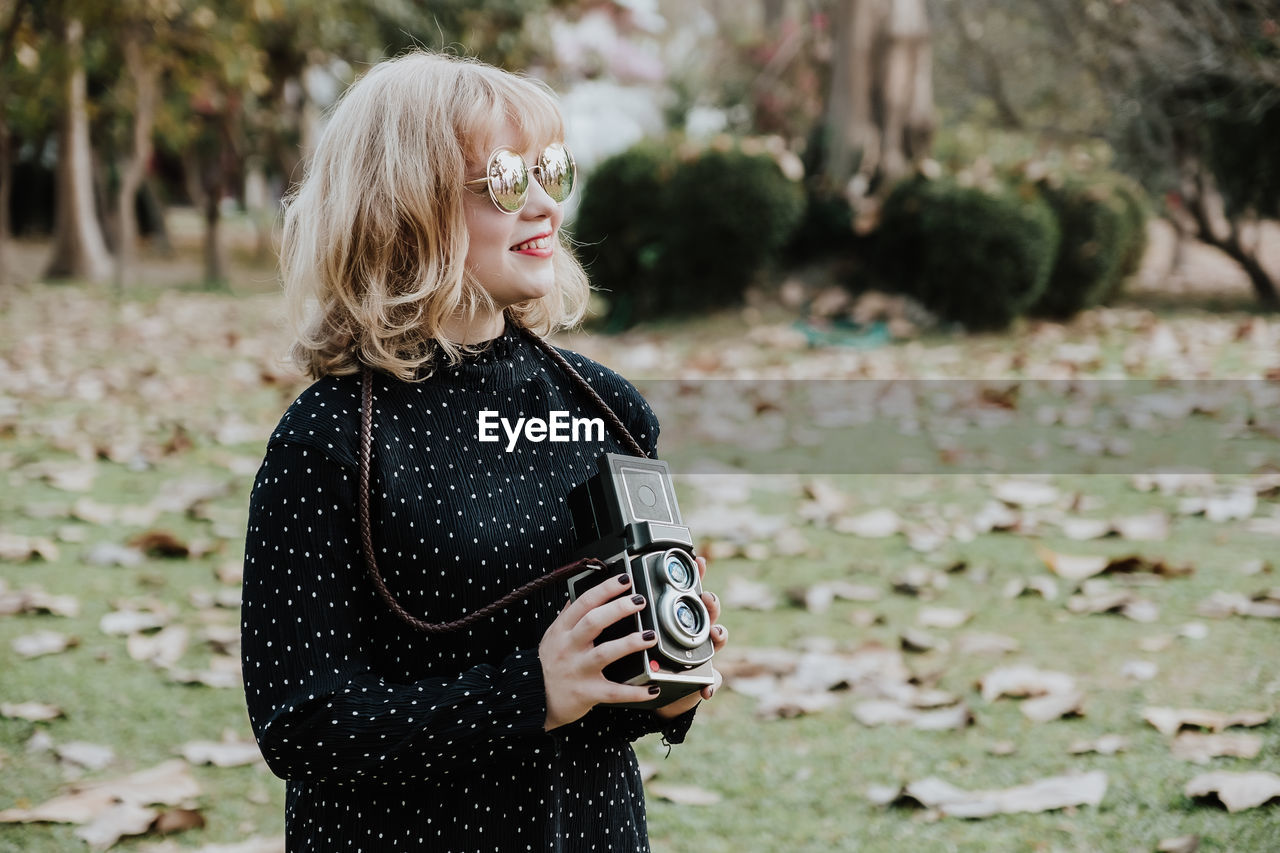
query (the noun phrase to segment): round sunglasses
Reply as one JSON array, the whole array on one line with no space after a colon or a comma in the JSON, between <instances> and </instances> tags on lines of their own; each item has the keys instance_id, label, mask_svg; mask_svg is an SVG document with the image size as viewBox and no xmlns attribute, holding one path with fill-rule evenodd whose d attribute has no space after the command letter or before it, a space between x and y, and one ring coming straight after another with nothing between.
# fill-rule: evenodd
<instances>
[{"instance_id":1,"label":"round sunglasses","mask_svg":"<svg viewBox=\"0 0 1280 853\"><path fill-rule=\"evenodd\" d=\"M489 197L502 213L514 214L522 210L528 198L530 175L534 177L552 200L561 204L571 195L576 179L576 164L568 149L562 143L554 143L543 150L534 166L528 166L519 152L507 146L497 148L489 157L485 177L464 182L464 186L471 190L486 184Z\"/></svg>"}]
</instances>

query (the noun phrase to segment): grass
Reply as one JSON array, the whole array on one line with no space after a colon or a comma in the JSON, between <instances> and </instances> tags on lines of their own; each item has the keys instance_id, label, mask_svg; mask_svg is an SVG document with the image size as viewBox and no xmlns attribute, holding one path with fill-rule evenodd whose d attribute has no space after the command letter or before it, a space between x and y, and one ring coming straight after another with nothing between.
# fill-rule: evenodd
<instances>
[{"instance_id":1,"label":"grass","mask_svg":"<svg viewBox=\"0 0 1280 853\"><path fill-rule=\"evenodd\" d=\"M1038 537L998 532L946 544L926 555L908 549L904 538L858 539L820 526L802 526L812 552L804 557L716 560L708 585L720 590L730 576L758 580L782 591L840 577L884 589L878 603L837 603L819 615L789 605L769 612L728 612L724 618L736 647L795 646L810 637L827 637L846 650L871 642L895 647L922 601L890 591L892 579L913 564L967 566L929 603L973 610L974 620L962 630L991 631L1017 637L1019 654L1007 658L960 657L943 651L907 656L912 671L960 695L972 706L978 724L958 733L863 727L850 714L851 698L831 711L791 720L758 720L754 700L726 689L705 705L687 743L670 750L649 738L636 745L641 759L658 766L659 781L707 787L723 796L713 808L650 800L650 827L656 851L1151 851L1162 838L1202 835L1201 851L1280 851L1280 805L1229 814L1219 806L1187 800L1184 782L1205 769L1280 771L1280 720L1252 731L1263 736L1262 756L1255 760L1219 759L1200 767L1171 757L1166 738L1140 719L1146 704L1276 712L1280 690L1277 623L1261 619L1204 620L1195 606L1217 589L1251 593L1277 583L1274 574L1247 576L1237 570L1258 556L1275 561L1276 539L1250 532L1240 523L1176 516L1167 542L1062 540L1051 525ZM116 761L106 769L83 774L97 779L151 767L189 741L251 734L239 690L174 684L163 672L129 658L123 638L103 635L97 624L113 603L124 599L158 599L174 609L174 622L235 626L234 609L200 609L193 593L216 592L218 567L238 561L251 475L267 432L298 387L273 362L284 345L273 296L151 291L113 305L106 288L28 288L6 303L0 316L0 358L10 372L0 385L0 532L59 540L60 558L49 562L0 563L0 576L12 589L33 586L78 597L79 616L19 615L0 618L0 699L62 706L66 718L42 724L0 717L0 808L34 803L56 796L70 777L50 752L28 752L36 731L47 731L58 745L77 740L112 745ZM1035 544L1069 553L1141 554L1195 567L1195 574L1138 588L1161 607L1156 624L1068 613L1060 601L1000 595L1006 580L1044 573ZM1105 769L1110 783L1101 807L981 820L935 819L927 812L873 806L864 795L869 785L900 784L935 775L962 788L1003 788L1051 775ZM97 543L122 543L144 527L72 518L76 500L137 507L151 501L164 487L200 478L226 487L197 513L163 514L151 524L186 541L208 540L215 550L203 557L148 560L137 567L88 566L82 558ZM282 832L283 784L261 767L194 767L207 826L177 835L175 843L190 848ZM993 474L896 472L821 475L861 509L889 506L904 517L972 515L988 498ZM998 374L993 360L1016 348L1028 373L1059 340L940 336L856 356L865 376L902 366L938 375ZM975 689L976 679L999 663L1021 660L1074 674L1087 695L1086 716L1043 724L1030 723L1011 698L983 702ZM1051 482L1092 502L1086 514L1107 517L1158 508L1173 513L1178 498L1138 492L1121 473L1088 475L1064 462ZM838 447L831 458L781 456L777 469L812 473L774 478L756 474L751 508L764 514L790 517L800 502L799 485L820 471L839 472ZM1222 330L1242 317L1160 315L1181 337L1208 327L1217 343L1208 363L1234 376L1260 375L1267 356ZM699 352L742 345L734 315L664 326L652 334L679 362ZM0 851L63 851L83 848L72 826L33 824L0 826ZM1126 325L1068 327L1065 339L1099 341L1103 370L1122 363L1126 347L1140 336ZM79 645L60 655L24 660L8 652L14 638L40 629L53 629L79 637ZM42 463L94 464L90 492L74 493L53 488L39 475ZM1068 754L1075 739L1123 733L1131 747L1114 756ZM1202 640L1176 639L1164 652L1143 653L1142 638L1176 633L1181 624L1203 620L1210 633ZM720 447L678 427L666 431L685 461L714 455ZM635 340L584 339L586 351L625 372L626 350ZM805 352L772 355L781 366L847 363L847 355ZM1132 682L1119 669L1130 658L1152 660L1160 666L1153 681ZM1182 437L1221 442L1219 423L1199 420ZM182 666L203 667L211 651L194 640ZM708 500L682 477L685 513ZM889 445L880 454L930 454L929 444ZM1249 453L1275 454L1276 442L1252 434ZM854 610L874 610L883 621L864 628L854 622ZM247 424L256 437L222 432L232 420ZM143 850L154 838L124 839L119 850ZM1011 741L1016 751L1001 757L989 751L996 741ZM1275 497L1260 502L1259 515L1276 510Z\"/></svg>"}]
</instances>

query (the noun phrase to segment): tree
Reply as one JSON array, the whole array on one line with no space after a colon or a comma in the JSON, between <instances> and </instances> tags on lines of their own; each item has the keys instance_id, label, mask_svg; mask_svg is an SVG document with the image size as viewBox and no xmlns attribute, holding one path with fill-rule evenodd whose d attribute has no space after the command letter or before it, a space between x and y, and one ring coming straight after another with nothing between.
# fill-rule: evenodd
<instances>
[{"instance_id":1,"label":"tree","mask_svg":"<svg viewBox=\"0 0 1280 853\"><path fill-rule=\"evenodd\" d=\"M1262 306L1280 308L1276 280L1259 262L1256 223L1260 217L1280 215L1280 147L1274 143L1280 124L1280 11L1264 0L1146 0L1142 3L1079 4L1070 0L1038 0L1048 26L1073 37L1078 55L1112 106L1113 119L1106 129L1126 168L1140 178L1154 196L1171 198L1170 216L1197 239L1224 252L1243 267Z\"/></svg>"},{"instance_id":2,"label":"tree","mask_svg":"<svg viewBox=\"0 0 1280 853\"><path fill-rule=\"evenodd\" d=\"M60 81L65 99L62 105L61 125L59 130L53 250L46 274L50 278L76 277L101 282L112 274L112 262L99 221L94 194L93 159L90 140L85 61L85 24L77 9L69 1L51 5L52 32L61 39L62 57Z\"/></svg>"},{"instance_id":3,"label":"tree","mask_svg":"<svg viewBox=\"0 0 1280 853\"><path fill-rule=\"evenodd\" d=\"M853 201L900 176L927 153L934 129L930 33L924 0L836 0L834 28L834 63L827 113L827 155L824 172L836 187L844 187Z\"/></svg>"}]
</instances>

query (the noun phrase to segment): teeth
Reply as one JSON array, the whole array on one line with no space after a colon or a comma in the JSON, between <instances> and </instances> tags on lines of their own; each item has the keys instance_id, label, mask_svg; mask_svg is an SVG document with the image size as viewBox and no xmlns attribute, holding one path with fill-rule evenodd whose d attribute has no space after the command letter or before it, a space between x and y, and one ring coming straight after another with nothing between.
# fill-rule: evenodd
<instances>
[{"instance_id":1,"label":"teeth","mask_svg":"<svg viewBox=\"0 0 1280 853\"><path fill-rule=\"evenodd\" d=\"M513 247L514 251L522 251L532 249L548 249L551 245L551 236L547 236L531 240Z\"/></svg>"}]
</instances>

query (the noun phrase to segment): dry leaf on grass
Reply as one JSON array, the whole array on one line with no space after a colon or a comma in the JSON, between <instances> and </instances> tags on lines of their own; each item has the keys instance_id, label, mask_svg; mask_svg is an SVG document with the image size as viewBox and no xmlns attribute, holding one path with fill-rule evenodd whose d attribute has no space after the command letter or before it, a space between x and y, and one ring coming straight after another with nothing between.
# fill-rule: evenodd
<instances>
[{"instance_id":1,"label":"dry leaf on grass","mask_svg":"<svg viewBox=\"0 0 1280 853\"><path fill-rule=\"evenodd\" d=\"M1075 682L1072 676L1063 672L1041 670L1029 665L1014 665L995 669L983 676L979 681L982 698L989 703L1002 696L1021 697L1031 697L1044 695L1069 693L1075 691Z\"/></svg>"},{"instance_id":2,"label":"dry leaf on grass","mask_svg":"<svg viewBox=\"0 0 1280 853\"><path fill-rule=\"evenodd\" d=\"M47 561L56 561L59 557L59 550L56 544L46 537L28 536L0 532L0 561L13 562L24 562L33 558L38 557Z\"/></svg>"},{"instance_id":3,"label":"dry leaf on grass","mask_svg":"<svg viewBox=\"0 0 1280 853\"><path fill-rule=\"evenodd\" d=\"M1201 838L1197 835L1186 835L1162 840L1156 847L1157 853L1198 853Z\"/></svg>"},{"instance_id":4,"label":"dry leaf on grass","mask_svg":"<svg viewBox=\"0 0 1280 853\"><path fill-rule=\"evenodd\" d=\"M1224 618L1234 615L1250 617L1280 619L1280 589L1273 588L1250 597L1243 594L1223 591L1215 592L1197 607L1197 614L1211 618Z\"/></svg>"},{"instance_id":5,"label":"dry leaf on grass","mask_svg":"<svg viewBox=\"0 0 1280 853\"><path fill-rule=\"evenodd\" d=\"M956 608L938 607L922 607L917 613L916 620L919 625L926 628L947 629L960 627L973 618L973 612Z\"/></svg>"},{"instance_id":6,"label":"dry leaf on grass","mask_svg":"<svg viewBox=\"0 0 1280 853\"><path fill-rule=\"evenodd\" d=\"M1092 740L1076 740L1070 746L1068 751L1072 754L1096 753L1103 755L1113 755L1119 752L1127 750L1129 746L1129 739L1123 735L1107 734Z\"/></svg>"},{"instance_id":7,"label":"dry leaf on grass","mask_svg":"<svg viewBox=\"0 0 1280 853\"><path fill-rule=\"evenodd\" d=\"M148 530L137 535L130 539L127 544L151 557L162 558L185 558L191 555L191 548L173 533L163 530Z\"/></svg>"},{"instance_id":8,"label":"dry leaf on grass","mask_svg":"<svg viewBox=\"0 0 1280 853\"><path fill-rule=\"evenodd\" d=\"M1176 735L1183 727L1202 728L1208 729L1216 733L1231 727L1254 727L1264 725L1270 720L1271 714L1260 711L1243 711L1230 714L1217 711L1201 709L1179 709L1152 706L1144 709L1142 713L1144 719L1163 734L1170 736Z\"/></svg>"},{"instance_id":9,"label":"dry leaf on grass","mask_svg":"<svg viewBox=\"0 0 1280 853\"><path fill-rule=\"evenodd\" d=\"M722 594L725 607L729 609L744 609L766 611L776 608L778 604L778 595L766 584L735 577L729 579Z\"/></svg>"},{"instance_id":10,"label":"dry leaf on grass","mask_svg":"<svg viewBox=\"0 0 1280 853\"><path fill-rule=\"evenodd\" d=\"M1050 505L1056 502L1060 496L1059 490L1051 484L1032 480L1008 480L997 483L993 488L994 498L1012 506L1025 507L1034 507Z\"/></svg>"},{"instance_id":11,"label":"dry leaf on grass","mask_svg":"<svg viewBox=\"0 0 1280 853\"><path fill-rule=\"evenodd\" d=\"M1232 757L1250 759L1257 757L1261 749L1263 741L1261 736L1249 734L1209 734L1193 732L1180 732L1171 744L1171 752L1175 757L1201 764L1209 763L1214 757Z\"/></svg>"},{"instance_id":12,"label":"dry leaf on grass","mask_svg":"<svg viewBox=\"0 0 1280 853\"><path fill-rule=\"evenodd\" d=\"M957 654L965 656L978 655L1000 655L1017 653L1020 649L1020 644L1015 638L1005 635L986 632L966 632L955 639L955 650Z\"/></svg>"},{"instance_id":13,"label":"dry leaf on grass","mask_svg":"<svg viewBox=\"0 0 1280 853\"><path fill-rule=\"evenodd\" d=\"M64 710L56 705L34 702L23 702L21 703L0 703L0 716L15 719L22 719L35 722L52 720L64 716Z\"/></svg>"},{"instance_id":14,"label":"dry leaf on grass","mask_svg":"<svg viewBox=\"0 0 1280 853\"><path fill-rule=\"evenodd\" d=\"M962 729L972 724L974 720L972 713L963 703L950 707L931 710L921 710L888 700L870 700L857 704L852 711L854 717L864 726L873 727L884 725L908 725L919 730L943 730Z\"/></svg>"},{"instance_id":15,"label":"dry leaf on grass","mask_svg":"<svg viewBox=\"0 0 1280 853\"><path fill-rule=\"evenodd\" d=\"M1004 586L1002 590L1002 596L1010 600L1032 592L1040 594L1045 600L1050 601L1056 600L1059 594L1057 581L1048 576L1036 576L1028 579L1018 578L1010 579Z\"/></svg>"},{"instance_id":16,"label":"dry leaf on grass","mask_svg":"<svg viewBox=\"0 0 1280 853\"><path fill-rule=\"evenodd\" d=\"M1029 784L1001 790L964 791L933 776L896 790L885 787L869 793L869 798L880 804L911 805L916 804L935 810L943 816L974 818L1023 812L1036 813L1084 805L1097 806L1103 799L1107 786L1107 776L1102 770L1087 773L1045 778Z\"/></svg>"},{"instance_id":17,"label":"dry leaf on grass","mask_svg":"<svg viewBox=\"0 0 1280 853\"><path fill-rule=\"evenodd\" d=\"M114 750L108 746L80 741L72 741L53 748L60 761L92 770L100 770L111 764L115 759Z\"/></svg>"},{"instance_id":18,"label":"dry leaf on grass","mask_svg":"<svg viewBox=\"0 0 1280 853\"><path fill-rule=\"evenodd\" d=\"M145 846L139 849L145 853L286 853L285 840L282 836L274 838L266 838L254 837L241 842L208 845L198 848L180 847L169 841Z\"/></svg>"},{"instance_id":19,"label":"dry leaf on grass","mask_svg":"<svg viewBox=\"0 0 1280 853\"><path fill-rule=\"evenodd\" d=\"M1184 794L1190 798L1216 796L1229 812L1236 812L1259 806L1280 797L1280 776L1273 773L1261 771L1239 772L1217 771L1196 776L1185 785Z\"/></svg>"},{"instance_id":20,"label":"dry leaf on grass","mask_svg":"<svg viewBox=\"0 0 1280 853\"><path fill-rule=\"evenodd\" d=\"M20 613L39 614L72 617L79 615L81 602L72 595L53 595L38 587L31 587L21 590L8 590L5 586L4 580L0 578L0 615L15 615Z\"/></svg>"},{"instance_id":21,"label":"dry leaf on grass","mask_svg":"<svg viewBox=\"0 0 1280 853\"><path fill-rule=\"evenodd\" d=\"M166 627L154 634L133 633L128 636L126 646L129 656L134 660L148 662L163 668L168 668L177 664L188 648L190 633L186 627L179 625Z\"/></svg>"},{"instance_id":22,"label":"dry leaf on grass","mask_svg":"<svg viewBox=\"0 0 1280 853\"><path fill-rule=\"evenodd\" d=\"M1066 716L1083 716L1084 693L1078 690L1054 692L1026 700L1021 704L1020 709L1025 716L1035 722L1045 723Z\"/></svg>"},{"instance_id":23,"label":"dry leaf on grass","mask_svg":"<svg viewBox=\"0 0 1280 853\"><path fill-rule=\"evenodd\" d=\"M18 656L26 658L31 658L60 653L79 644L78 638L57 632L45 630L17 637L11 642L11 647Z\"/></svg>"},{"instance_id":24,"label":"dry leaf on grass","mask_svg":"<svg viewBox=\"0 0 1280 853\"><path fill-rule=\"evenodd\" d=\"M855 516L838 518L833 525L833 529L841 533L849 534L863 538L884 538L892 536L900 532L902 528L902 520L892 509L880 508Z\"/></svg>"},{"instance_id":25,"label":"dry leaf on grass","mask_svg":"<svg viewBox=\"0 0 1280 853\"><path fill-rule=\"evenodd\" d=\"M107 634L123 636L156 629L164 627L168 622L168 616L163 613L139 610L124 609L110 612L103 615L100 620L99 625L100 630Z\"/></svg>"},{"instance_id":26,"label":"dry leaf on grass","mask_svg":"<svg viewBox=\"0 0 1280 853\"><path fill-rule=\"evenodd\" d=\"M116 803L105 809L76 831L75 835L83 840L96 850L104 850L112 846L123 837L143 834L148 831L158 815L158 811L129 801Z\"/></svg>"},{"instance_id":27,"label":"dry leaf on grass","mask_svg":"<svg viewBox=\"0 0 1280 853\"><path fill-rule=\"evenodd\" d=\"M208 764L219 767L232 767L256 763L262 760L261 754L256 741L224 740L220 741L192 741L181 746L180 751L184 759L194 765Z\"/></svg>"},{"instance_id":28,"label":"dry leaf on grass","mask_svg":"<svg viewBox=\"0 0 1280 853\"><path fill-rule=\"evenodd\" d=\"M695 786L687 785L676 785L660 782L656 782L647 787L646 792L649 796L669 801L676 804L701 806L718 804L723 798L719 793Z\"/></svg>"},{"instance_id":29,"label":"dry leaf on grass","mask_svg":"<svg viewBox=\"0 0 1280 853\"><path fill-rule=\"evenodd\" d=\"M70 792L30 808L11 808L0 812L0 822L46 822L87 824L118 803L129 803L140 806L156 804L176 805L199 795L200 788L185 761L171 760L151 768L122 777L72 786Z\"/></svg>"}]
</instances>

